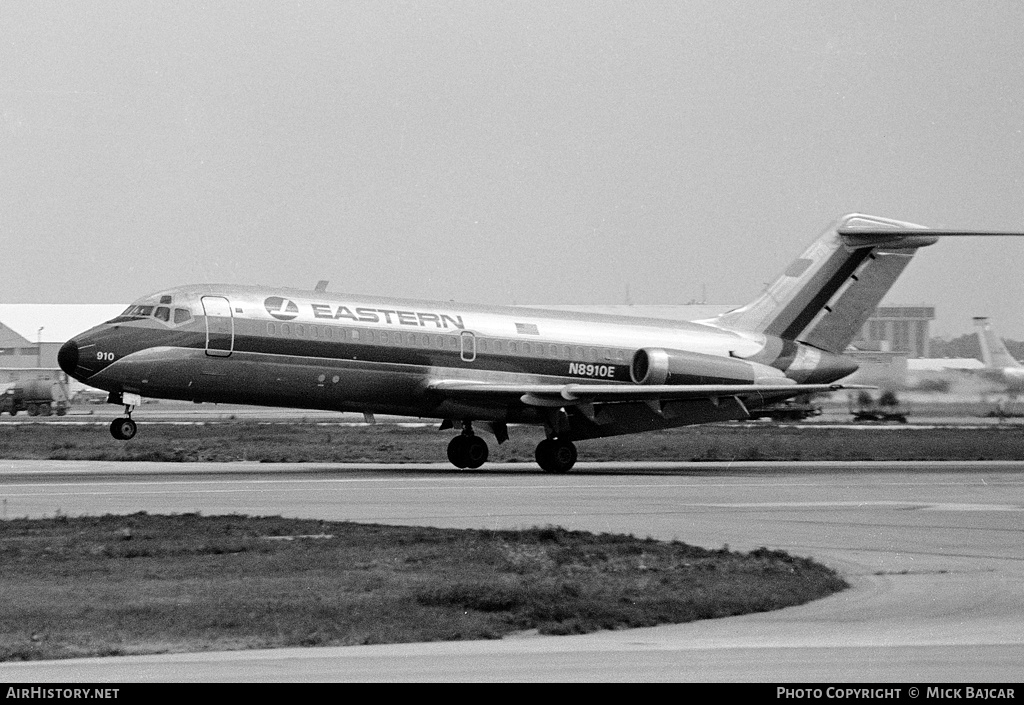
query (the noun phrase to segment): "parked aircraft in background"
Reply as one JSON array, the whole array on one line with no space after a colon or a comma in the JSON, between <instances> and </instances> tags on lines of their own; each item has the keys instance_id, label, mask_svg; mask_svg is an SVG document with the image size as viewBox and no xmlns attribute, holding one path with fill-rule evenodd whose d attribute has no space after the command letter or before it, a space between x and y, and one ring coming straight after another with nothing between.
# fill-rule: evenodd
<instances>
[{"instance_id":1,"label":"parked aircraft in background","mask_svg":"<svg viewBox=\"0 0 1024 705\"><path fill-rule=\"evenodd\" d=\"M919 247L933 244L940 236L1008 234L933 230L899 221L853 213L831 226L754 302L711 319L690 322L327 293L324 281L312 290L210 284L174 288L143 297L117 317L66 342L59 352L59 366L75 379L110 392L108 401L125 406L125 416L110 424L113 437L126 440L137 434L131 413L144 397L403 415L440 419L440 427L460 429L448 446L448 459L457 467L479 468L488 458L488 445L475 431L486 430L500 443L508 438L508 424L543 425L546 437L536 447L536 460L545 471L567 472L577 460L575 441L686 425L747 418L752 409L806 393L836 390L857 365L841 354Z\"/></svg>"},{"instance_id":2,"label":"parked aircraft in background","mask_svg":"<svg viewBox=\"0 0 1024 705\"><path fill-rule=\"evenodd\" d=\"M984 368L981 373L985 378L1005 385L1007 392L1013 395L1024 391L1024 365L1015 359L1008 351L1002 338L998 336L987 317L974 317L973 321L978 328L977 332Z\"/></svg>"}]
</instances>

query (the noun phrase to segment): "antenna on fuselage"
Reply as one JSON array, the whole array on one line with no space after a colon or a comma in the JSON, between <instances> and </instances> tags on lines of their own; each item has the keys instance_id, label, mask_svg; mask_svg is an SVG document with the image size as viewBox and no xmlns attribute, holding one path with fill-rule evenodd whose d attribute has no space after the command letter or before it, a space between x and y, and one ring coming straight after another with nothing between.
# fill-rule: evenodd
<instances>
[{"instance_id":1,"label":"antenna on fuselage","mask_svg":"<svg viewBox=\"0 0 1024 705\"><path fill-rule=\"evenodd\" d=\"M325 292L329 283L329 280L319 280L315 288L315 291L320 292Z\"/></svg>"}]
</instances>

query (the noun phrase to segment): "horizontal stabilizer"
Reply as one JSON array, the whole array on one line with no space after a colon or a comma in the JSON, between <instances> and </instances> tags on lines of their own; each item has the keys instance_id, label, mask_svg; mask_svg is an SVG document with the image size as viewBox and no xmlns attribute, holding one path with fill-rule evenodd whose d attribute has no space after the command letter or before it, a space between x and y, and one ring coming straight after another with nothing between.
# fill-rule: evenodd
<instances>
[{"instance_id":1,"label":"horizontal stabilizer","mask_svg":"<svg viewBox=\"0 0 1024 705\"><path fill-rule=\"evenodd\" d=\"M861 248L876 247L888 249L913 249L934 244L939 238L950 237L1007 237L1024 236L1024 232L975 230L933 229L920 227L904 230L895 230L891 228L863 227L848 225L837 230L845 245L851 248Z\"/></svg>"},{"instance_id":2,"label":"horizontal stabilizer","mask_svg":"<svg viewBox=\"0 0 1024 705\"><path fill-rule=\"evenodd\" d=\"M754 332L800 342L833 353L841 353L849 344L910 261L918 248L930 245L945 237L990 237L1021 236L1024 232L952 229L931 229L912 223L856 213L847 215L831 226L756 299L744 306L720 315L709 322L724 328Z\"/></svg>"}]
</instances>

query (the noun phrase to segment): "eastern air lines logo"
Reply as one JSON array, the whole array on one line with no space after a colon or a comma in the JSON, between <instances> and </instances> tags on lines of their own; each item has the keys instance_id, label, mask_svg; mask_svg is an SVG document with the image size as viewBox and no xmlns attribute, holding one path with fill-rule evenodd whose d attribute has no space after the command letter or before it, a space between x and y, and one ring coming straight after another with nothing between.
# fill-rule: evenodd
<instances>
[{"instance_id":1,"label":"eastern air lines logo","mask_svg":"<svg viewBox=\"0 0 1024 705\"><path fill-rule=\"evenodd\" d=\"M298 317L299 309L295 302L281 297L268 297L264 303L266 309L269 314L275 318L281 320L290 320Z\"/></svg>"}]
</instances>

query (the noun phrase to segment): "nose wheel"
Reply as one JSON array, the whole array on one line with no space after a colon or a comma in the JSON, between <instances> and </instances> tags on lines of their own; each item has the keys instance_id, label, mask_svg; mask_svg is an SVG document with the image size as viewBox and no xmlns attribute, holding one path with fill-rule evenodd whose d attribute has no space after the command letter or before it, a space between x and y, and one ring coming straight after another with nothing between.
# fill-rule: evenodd
<instances>
[{"instance_id":1,"label":"nose wheel","mask_svg":"<svg viewBox=\"0 0 1024 705\"><path fill-rule=\"evenodd\" d=\"M111 422L110 427L111 436L118 440L128 440L134 437L137 432L137 424L131 418L132 405L125 405L125 417L119 418Z\"/></svg>"},{"instance_id":2,"label":"nose wheel","mask_svg":"<svg viewBox=\"0 0 1024 705\"><path fill-rule=\"evenodd\" d=\"M115 419L110 425L110 431L112 436L118 440L128 440L134 437L137 432L137 424L129 417Z\"/></svg>"}]
</instances>

